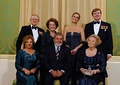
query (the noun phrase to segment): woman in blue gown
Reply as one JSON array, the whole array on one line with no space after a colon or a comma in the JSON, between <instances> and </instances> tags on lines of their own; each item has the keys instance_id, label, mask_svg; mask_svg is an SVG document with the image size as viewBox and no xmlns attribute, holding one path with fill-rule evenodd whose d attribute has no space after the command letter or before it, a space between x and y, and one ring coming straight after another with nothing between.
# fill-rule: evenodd
<instances>
[{"instance_id":1,"label":"woman in blue gown","mask_svg":"<svg viewBox=\"0 0 120 85\"><path fill-rule=\"evenodd\" d=\"M33 43L34 41L32 35L28 35L23 38L23 43L24 49L20 50L17 52L15 66L17 70L16 75L17 81L17 85L38 85L38 83L37 74L40 67L40 63L39 54L38 52L32 49Z\"/></svg>"},{"instance_id":2,"label":"woman in blue gown","mask_svg":"<svg viewBox=\"0 0 120 85\"><path fill-rule=\"evenodd\" d=\"M77 24L80 19L80 14L76 12L74 12L71 18L71 24L65 27L64 32L64 41L66 41L66 44L70 47L71 51L71 54L73 58L72 60L73 60L72 72L71 79L71 85L77 85L77 78L76 65L77 57L76 56L76 52L77 52L79 48L81 48L83 44L81 42L85 41L84 31L82 27L81 26Z\"/></svg>"},{"instance_id":3,"label":"woman in blue gown","mask_svg":"<svg viewBox=\"0 0 120 85\"><path fill-rule=\"evenodd\" d=\"M104 80L105 67L106 67L104 56L102 51L99 50L95 47L101 44L101 40L98 36L93 34L94 35L89 36L87 39L88 44L88 48L85 50L84 51L80 51L78 55L79 59L78 57L77 68L79 69L80 73L79 85L97 85L102 81Z\"/></svg>"}]
</instances>

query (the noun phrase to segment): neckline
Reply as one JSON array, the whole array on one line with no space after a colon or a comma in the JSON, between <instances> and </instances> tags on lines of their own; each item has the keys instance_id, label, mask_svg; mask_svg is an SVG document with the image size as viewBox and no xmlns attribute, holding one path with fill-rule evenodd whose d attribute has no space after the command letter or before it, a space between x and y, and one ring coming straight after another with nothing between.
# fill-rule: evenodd
<instances>
[{"instance_id":1,"label":"neckline","mask_svg":"<svg viewBox=\"0 0 120 85\"><path fill-rule=\"evenodd\" d=\"M76 33L81 34L78 32L66 32L69 33Z\"/></svg>"},{"instance_id":2,"label":"neckline","mask_svg":"<svg viewBox=\"0 0 120 85\"><path fill-rule=\"evenodd\" d=\"M96 55L91 56L87 56L86 53L86 49L85 52L85 56L89 58L92 58L96 56L98 51L98 48L95 54Z\"/></svg>"},{"instance_id":3,"label":"neckline","mask_svg":"<svg viewBox=\"0 0 120 85\"><path fill-rule=\"evenodd\" d=\"M35 51L32 53L31 54L27 52L23 49L22 48L23 51L31 56L35 53Z\"/></svg>"}]
</instances>

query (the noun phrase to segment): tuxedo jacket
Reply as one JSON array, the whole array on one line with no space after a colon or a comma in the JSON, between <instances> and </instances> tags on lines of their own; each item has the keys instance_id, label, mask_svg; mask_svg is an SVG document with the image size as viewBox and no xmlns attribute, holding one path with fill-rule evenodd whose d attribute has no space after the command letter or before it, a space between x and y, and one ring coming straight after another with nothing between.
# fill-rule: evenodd
<instances>
[{"instance_id":1,"label":"tuxedo jacket","mask_svg":"<svg viewBox=\"0 0 120 85\"><path fill-rule=\"evenodd\" d=\"M21 49L22 41L23 43L23 38L27 35L32 35L33 37L32 28L31 30L31 25L27 26L22 26L21 30L18 36L16 43L16 52ZM43 29L38 27L38 33L39 35L37 40L36 43L33 44L33 49L38 51L40 53L41 37L44 32L44 30Z\"/></svg>"},{"instance_id":2,"label":"tuxedo jacket","mask_svg":"<svg viewBox=\"0 0 120 85\"><path fill-rule=\"evenodd\" d=\"M64 45L63 44L60 48L59 54L60 55L56 56L55 46L53 45L50 46L45 49L44 59L42 60L44 60L44 64L46 72L48 73L50 69L51 70L52 69L57 71L58 70L63 70L66 72L64 73L69 73L71 69L72 60L71 57L70 48L69 48Z\"/></svg>"},{"instance_id":3,"label":"tuxedo jacket","mask_svg":"<svg viewBox=\"0 0 120 85\"><path fill-rule=\"evenodd\" d=\"M96 48L101 49L102 49L105 55L109 54L113 54L113 43L112 36L111 25L109 23L102 21L101 20L101 24L99 30L98 35L101 39L102 41L101 45L100 45ZM91 22L85 25L85 38L89 37L91 34L94 34L94 22Z\"/></svg>"}]
</instances>

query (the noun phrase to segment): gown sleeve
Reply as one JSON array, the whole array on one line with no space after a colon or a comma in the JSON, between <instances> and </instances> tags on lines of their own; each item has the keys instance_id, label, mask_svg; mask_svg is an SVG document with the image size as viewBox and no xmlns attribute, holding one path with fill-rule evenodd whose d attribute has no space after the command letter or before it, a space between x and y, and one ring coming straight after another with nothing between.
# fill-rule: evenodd
<instances>
[{"instance_id":1,"label":"gown sleeve","mask_svg":"<svg viewBox=\"0 0 120 85\"><path fill-rule=\"evenodd\" d=\"M99 64L98 68L101 72L105 72L106 65L105 60L105 58L103 52L98 52L98 56Z\"/></svg>"},{"instance_id":2,"label":"gown sleeve","mask_svg":"<svg viewBox=\"0 0 120 85\"><path fill-rule=\"evenodd\" d=\"M77 65L77 70L81 70L79 69L83 67L84 55L84 51L80 51L77 53L78 61L77 59L77 63L76 67Z\"/></svg>"},{"instance_id":3,"label":"gown sleeve","mask_svg":"<svg viewBox=\"0 0 120 85\"><path fill-rule=\"evenodd\" d=\"M23 51L19 50L16 55L16 57L15 66L17 70L22 71L23 66L22 68L22 61L21 63L22 59L22 52Z\"/></svg>"}]
</instances>

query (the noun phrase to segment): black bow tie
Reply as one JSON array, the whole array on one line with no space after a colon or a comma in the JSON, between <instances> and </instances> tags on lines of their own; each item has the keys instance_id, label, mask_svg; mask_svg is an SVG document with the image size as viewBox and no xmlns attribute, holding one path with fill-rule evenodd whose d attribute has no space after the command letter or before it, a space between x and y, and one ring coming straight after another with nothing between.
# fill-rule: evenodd
<instances>
[{"instance_id":1,"label":"black bow tie","mask_svg":"<svg viewBox=\"0 0 120 85\"><path fill-rule=\"evenodd\" d=\"M101 21L96 21L98 22L94 21L94 24L99 24L100 22Z\"/></svg>"},{"instance_id":2,"label":"black bow tie","mask_svg":"<svg viewBox=\"0 0 120 85\"><path fill-rule=\"evenodd\" d=\"M36 29L35 30L38 28L33 26L32 25L32 29Z\"/></svg>"}]
</instances>

